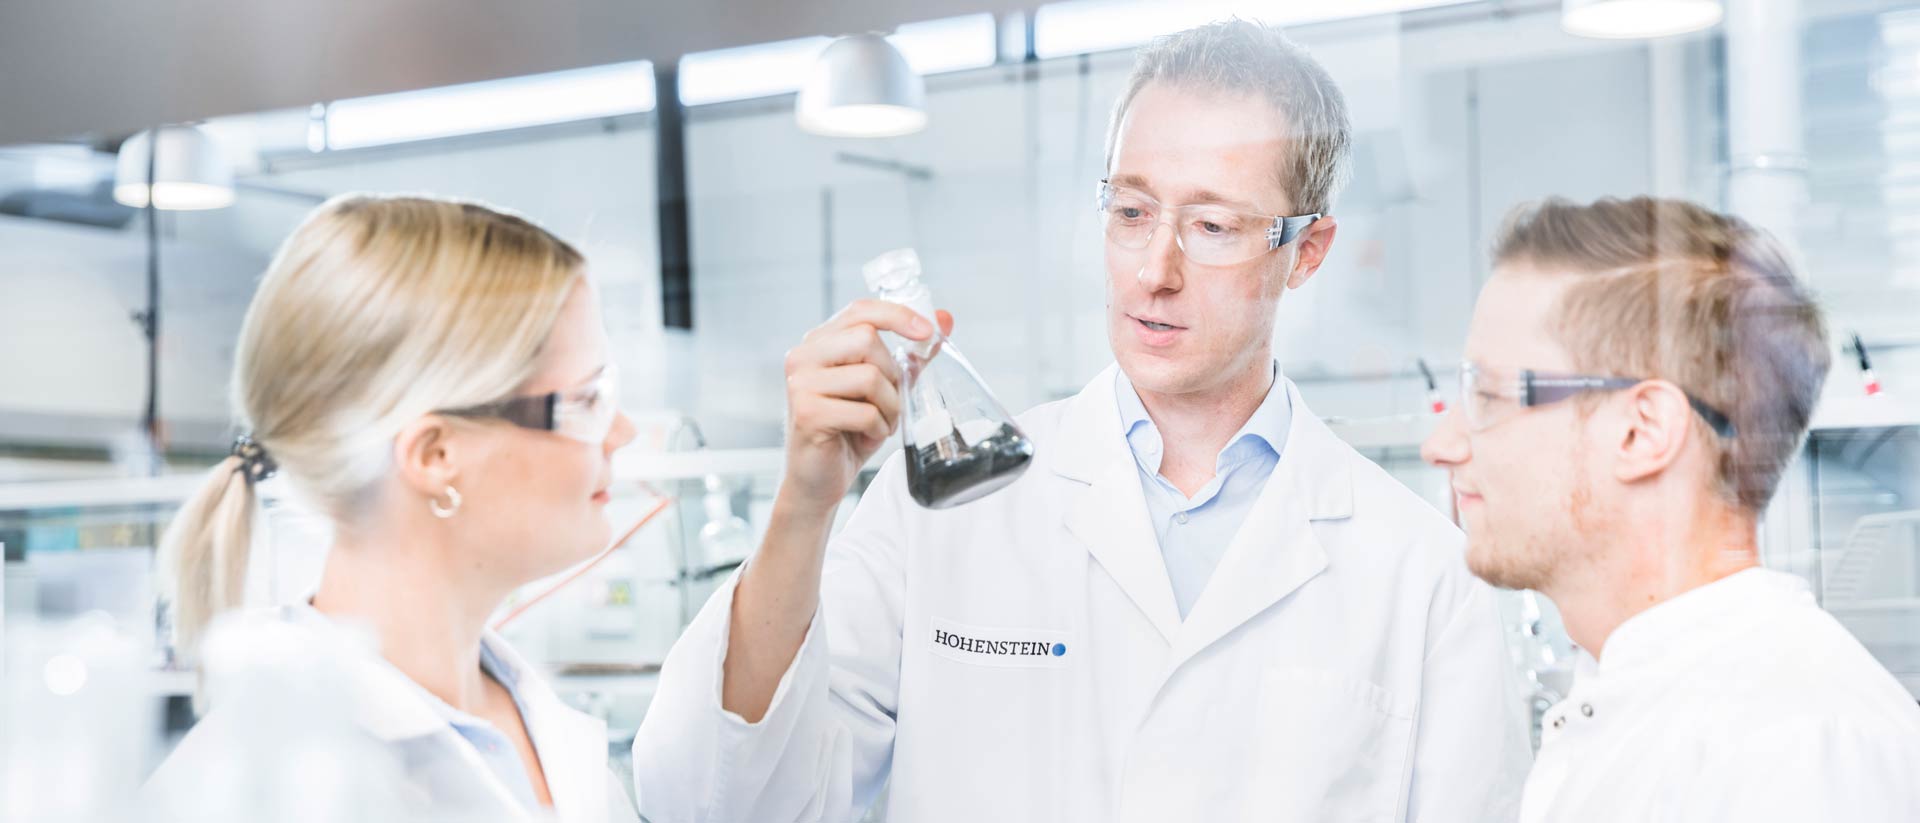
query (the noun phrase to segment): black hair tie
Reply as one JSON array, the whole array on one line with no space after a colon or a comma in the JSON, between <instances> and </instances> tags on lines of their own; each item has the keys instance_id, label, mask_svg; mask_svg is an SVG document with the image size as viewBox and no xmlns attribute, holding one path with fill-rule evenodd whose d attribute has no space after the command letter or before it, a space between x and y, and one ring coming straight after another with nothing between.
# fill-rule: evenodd
<instances>
[{"instance_id":1,"label":"black hair tie","mask_svg":"<svg viewBox=\"0 0 1920 823\"><path fill-rule=\"evenodd\" d=\"M243 434L234 441L230 455L241 459L241 465L237 470L245 476L249 484L257 483L273 477L278 471L278 465L268 454L264 448L249 435Z\"/></svg>"}]
</instances>

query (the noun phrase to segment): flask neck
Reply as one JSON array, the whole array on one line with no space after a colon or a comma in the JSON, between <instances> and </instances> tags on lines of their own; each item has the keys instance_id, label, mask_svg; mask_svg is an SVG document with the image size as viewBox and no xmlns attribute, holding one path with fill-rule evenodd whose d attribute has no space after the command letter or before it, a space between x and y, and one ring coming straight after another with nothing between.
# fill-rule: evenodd
<instances>
[{"instance_id":1,"label":"flask neck","mask_svg":"<svg viewBox=\"0 0 1920 823\"><path fill-rule=\"evenodd\" d=\"M927 320L935 330L934 336L924 341L916 341L898 338L892 348L897 352L903 349L912 354L924 358L931 354L934 344L940 339L938 322L930 290L917 277L904 279L875 289L876 296L881 300L906 306Z\"/></svg>"}]
</instances>

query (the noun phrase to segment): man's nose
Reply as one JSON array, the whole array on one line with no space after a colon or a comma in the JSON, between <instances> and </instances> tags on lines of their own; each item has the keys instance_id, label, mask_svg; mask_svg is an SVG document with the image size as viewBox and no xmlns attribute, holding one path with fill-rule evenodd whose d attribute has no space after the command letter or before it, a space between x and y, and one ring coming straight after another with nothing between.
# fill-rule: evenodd
<instances>
[{"instance_id":1,"label":"man's nose","mask_svg":"<svg viewBox=\"0 0 1920 823\"><path fill-rule=\"evenodd\" d=\"M1178 291L1184 283L1179 270L1184 260L1178 245L1177 229L1163 220L1155 225L1149 238L1141 268L1137 275L1138 283L1151 292Z\"/></svg>"},{"instance_id":2,"label":"man's nose","mask_svg":"<svg viewBox=\"0 0 1920 823\"><path fill-rule=\"evenodd\" d=\"M1445 414L1436 429L1421 446L1421 456L1424 461L1436 467L1445 468L1462 465L1472 458L1462 412L1456 407Z\"/></svg>"}]
</instances>

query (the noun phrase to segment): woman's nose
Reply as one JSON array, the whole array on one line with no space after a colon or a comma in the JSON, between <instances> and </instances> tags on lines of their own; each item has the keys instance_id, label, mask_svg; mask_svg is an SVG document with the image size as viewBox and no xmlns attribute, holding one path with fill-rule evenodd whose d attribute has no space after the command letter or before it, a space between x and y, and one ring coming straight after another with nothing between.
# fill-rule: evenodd
<instances>
[{"instance_id":1,"label":"woman's nose","mask_svg":"<svg viewBox=\"0 0 1920 823\"><path fill-rule=\"evenodd\" d=\"M606 445L606 451L610 454L630 444L637 437L637 428L629 416L623 411L618 411Z\"/></svg>"}]
</instances>

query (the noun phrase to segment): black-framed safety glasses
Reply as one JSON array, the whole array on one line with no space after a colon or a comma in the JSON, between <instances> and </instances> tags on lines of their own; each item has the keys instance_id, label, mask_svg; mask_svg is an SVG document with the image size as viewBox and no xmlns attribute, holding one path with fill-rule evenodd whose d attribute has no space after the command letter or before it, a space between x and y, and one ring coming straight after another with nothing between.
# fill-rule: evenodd
<instances>
[{"instance_id":1,"label":"black-framed safety glasses","mask_svg":"<svg viewBox=\"0 0 1920 823\"><path fill-rule=\"evenodd\" d=\"M1558 373L1524 369L1504 373L1469 361L1462 364L1460 371L1460 407L1472 431L1483 431L1501 423L1525 409L1557 403L1587 392L1622 390L1644 383L1646 379ZM1731 439L1736 435L1735 425L1726 414L1683 389L1691 407L1719 437Z\"/></svg>"},{"instance_id":2,"label":"black-framed safety glasses","mask_svg":"<svg viewBox=\"0 0 1920 823\"><path fill-rule=\"evenodd\" d=\"M536 395L518 396L490 403L441 411L436 413L467 418L500 420L528 429L558 433L589 444L601 443L610 431L618 411L618 377L616 368L610 365L584 387Z\"/></svg>"}]
</instances>

